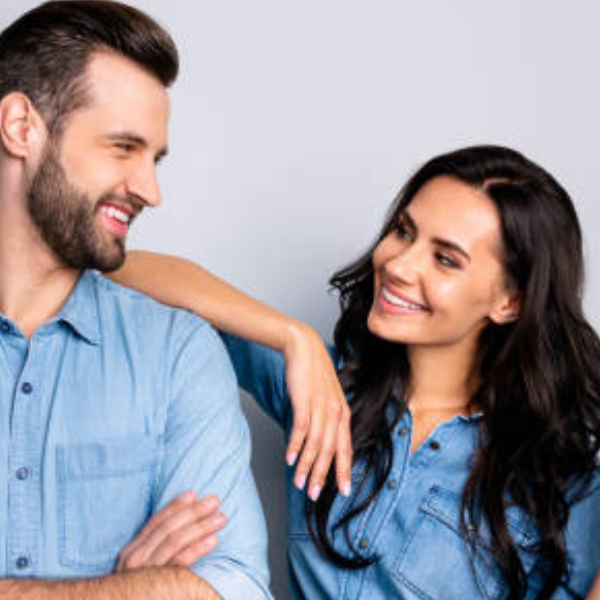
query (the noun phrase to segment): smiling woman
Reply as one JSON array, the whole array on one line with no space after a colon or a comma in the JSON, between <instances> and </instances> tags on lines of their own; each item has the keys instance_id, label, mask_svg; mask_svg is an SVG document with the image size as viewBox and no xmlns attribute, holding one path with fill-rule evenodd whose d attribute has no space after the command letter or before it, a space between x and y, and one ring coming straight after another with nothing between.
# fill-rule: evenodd
<instances>
[{"instance_id":1,"label":"smiling woman","mask_svg":"<svg viewBox=\"0 0 600 600\"><path fill-rule=\"evenodd\" d=\"M368 598L536 600L577 598L587 594L600 563L600 475L597 458L600 447L600 341L584 317L581 304L583 265L580 228L571 199L553 177L514 150L490 146L468 148L434 158L417 171L399 194L371 250L331 279L342 303L331 356L351 408L354 463L350 498L339 493L331 471L322 488L319 473L325 461L316 458L308 499L288 479L289 552L292 590L296 598ZM328 395L319 390L319 381L330 382L326 364L319 369L296 348L303 347L320 357L324 354L309 332L286 317L260 305L187 261L134 253L116 278L168 302L199 312L222 329L283 351L287 362L271 350L226 334L225 338L241 383L295 440L299 426L291 411L302 409L301 388L314 389L316 399ZM312 447L319 434L308 434L300 467L312 464L318 454ZM308 398L310 427L322 427L320 402ZM305 478L296 476L295 484L302 488Z\"/></svg>"}]
</instances>

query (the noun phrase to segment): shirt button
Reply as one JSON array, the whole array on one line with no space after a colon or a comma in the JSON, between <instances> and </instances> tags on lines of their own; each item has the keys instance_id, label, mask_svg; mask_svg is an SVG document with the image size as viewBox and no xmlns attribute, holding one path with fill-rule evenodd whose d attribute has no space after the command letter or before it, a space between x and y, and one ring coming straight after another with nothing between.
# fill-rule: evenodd
<instances>
[{"instance_id":1,"label":"shirt button","mask_svg":"<svg viewBox=\"0 0 600 600\"><path fill-rule=\"evenodd\" d=\"M11 329L10 325L8 322L4 321L2 321L0 325L0 329L2 332L3 333L9 333Z\"/></svg>"},{"instance_id":2,"label":"shirt button","mask_svg":"<svg viewBox=\"0 0 600 600\"><path fill-rule=\"evenodd\" d=\"M368 540L366 538L362 538L359 542L359 547L364 550L368 548L369 544Z\"/></svg>"},{"instance_id":3,"label":"shirt button","mask_svg":"<svg viewBox=\"0 0 600 600\"><path fill-rule=\"evenodd\" d=\"M21 387L22 392L25 394L29 394L33 391L33 387L31 383L27 382L24 382Z\"/></svg>"},{"instance_id":4,"label":"shirt button","mask_svg":"<svg viewBox=\"0 0 600 600\"><path fill-rule=\"evenodd\" d=\"M476 526L472 523L468 523L466 527L467 531L470 533L472 533L476 531Z\"/></svg>"},{"instance_id":5,"label":"shirt button","mask_svg":"<svg viewBox=\"0 0 600 600\"><path fill-rule=\"evenodd\" d=\"M17 568L22 569L26 569L29 565L29 560L26 556L21 556L17 558L16 563Z\"/></svg>"},{"instance_id":6,"label":"shirt button","mask_svg":"<svg viewBox=\"0 0 600 600\"><path fill-rule=\"evenodd\" d=\"M397 487L397 481L395 480L391 480L387 482L387 485L388 489L393 490L395 490Z\"/></svg>"},{"instance_id":7,"label":"shirt button","mask_svg":"<svg viewBox=\"0 0 600 600\"><path fill-rule=\"evenodd\" d=\"M429 445L432 450L439 450L440 448L441 447L439 442L435 440L432 440Z\"/></svg>"},{"instance_id":8,"label":"shirt button","mask_svg":"<svg viewBox=\"0 0 600 600\"><path fill-rule=\"evenodd\" d=\"M26 480L29 476L29 469L25 467L20 467L22 468L17 469L16 473L17 479L22 480Z\"/></svg>"},{"instance_id":9,"label":"shirt button","mask_svg":"<svg viewBox=\"0 0 600 600\"><path fill-rule=\"evenodd\" d=\"M403 436L407 434L408 433L408 429L407 427L403 427L399 430L399 434Z\"/></svg>"}]
</instances>

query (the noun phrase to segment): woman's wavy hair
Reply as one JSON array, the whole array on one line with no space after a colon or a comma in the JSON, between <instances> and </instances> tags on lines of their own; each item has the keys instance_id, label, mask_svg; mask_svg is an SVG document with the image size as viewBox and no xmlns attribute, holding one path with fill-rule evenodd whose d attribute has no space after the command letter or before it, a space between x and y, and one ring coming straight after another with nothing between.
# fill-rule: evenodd
<instances>
[{"instance_id":1,"label":"woman's wavy hair","mask_svg":"<svg viewBox=\"0 0 600 600\"><path fill-rule=\"evenodd\" d=\"M399 390L407 389L411 374L405 346L378 338L366 326L374 295L373 251L379 242L397 228L399 216L427 181L446 175L483 191L494 204L501 218L504 266L507 280L521 295L520 316L515 322L499 325L490 322L480 335L477 361L481 384L472 396L469 408L482 411L479 443L462 497L461 520L466 539L466 523L486 521L492 557L504 578L509 600L524 599L528 584L526 572L508 528L505 511L508 502L519 506L535 525L540 538L535 547L547 575L538 599L549 599L558 586L569 586L564 533L571 506L590 490L600 447L600 340L582 314L583 261L581 231L571 197L550 174L514 150L495 146L476 146L445 154L430 160L413 175L393 203L383 227L373 246L357 261L335 274L329 283L340 293L341 314L335 330L335 344L342 360L341 381L350 400L355 461L361 461L366 467L354 496L358 499L337 523L328 523L336 491L331 473L319 502L307 505L308 527L318 548L332 563L344 568L362 568L377 559L353 548L348 524L374 501L391 471L393 452L392 430L407 408ZM351 552L346 556L334 547L331 536L336 527L344 529ZM472 551L477 551L479 535L469 535Z\"/></svg>"}]
</instances>

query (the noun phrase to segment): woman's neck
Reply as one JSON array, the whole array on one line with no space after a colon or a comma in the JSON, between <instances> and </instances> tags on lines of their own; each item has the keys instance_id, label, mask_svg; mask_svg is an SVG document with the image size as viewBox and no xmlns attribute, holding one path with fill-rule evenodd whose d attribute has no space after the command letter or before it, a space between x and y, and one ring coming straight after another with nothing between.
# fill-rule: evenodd
<instances>
[{"instance_id":1,"label":"woman's neck","mask_svg":"<svg viewBox=\"0 0 600 600\"><path fill-rule=\"evenodd\" d=\"M408 401L412 411L431 411L456 414L463 414L467 412L467 406L478 383L474 367L475 354L474 349L454 346L441 347L419 346L410 346L407 351L411 369L411 382Z\"/></svg>"}]
</instances>

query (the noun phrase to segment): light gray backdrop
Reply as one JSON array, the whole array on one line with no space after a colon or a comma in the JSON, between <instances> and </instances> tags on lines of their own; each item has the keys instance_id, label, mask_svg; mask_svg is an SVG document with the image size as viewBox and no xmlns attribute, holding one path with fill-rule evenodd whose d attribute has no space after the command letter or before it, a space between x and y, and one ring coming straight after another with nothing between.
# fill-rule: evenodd
<instances>
[{"instance_id":1,"label":"light gray backdrop","mask_svg":"<svg viewBox=\"0 0 600 600\"><path fill-rule=\"evenodd\" d=\"M151 13L171 31L181 51L182 74L173 91L171 154L160 170L165 204L136 224L131 246L169 252L195 259L255 295L315 325L327 337L336 316L336 303L327 293L327 280L332 271L350 261L369 244L395 192L422 161L441 152L472 143L500 143L517 147L551 171L573 195L584 227L588 262L587 311L597 329L600 324L599 293L600 255L599 159L600 121L600 4L595 0L424 0L419 2L404 0L133 0L133 4ZM255 434L255 469L270 519L273 589L278 598L286 598L283 472L283 445L274 428L247 403ZM1 0L0 24L2 28L37 1Z\"/></svg>"}]
</instances>

